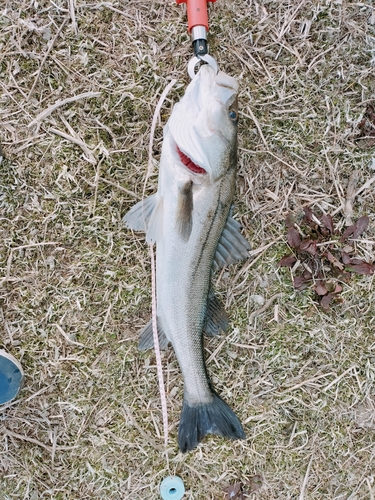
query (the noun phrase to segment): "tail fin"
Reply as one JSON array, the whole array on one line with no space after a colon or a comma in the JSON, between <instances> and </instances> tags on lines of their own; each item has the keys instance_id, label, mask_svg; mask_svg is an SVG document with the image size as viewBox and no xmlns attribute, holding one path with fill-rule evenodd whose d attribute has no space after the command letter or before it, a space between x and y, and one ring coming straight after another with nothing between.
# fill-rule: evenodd
<instances>
[{"instance_id":1,"label":"tail fin","mask_svg":"<svg viewBox=\"0 0 375 500\"><path fill-rule=\"evenodd\" d=\"M233 440L238 439L245 439L246 437L241 424L234 412L230 408L216 393L212 393L214 398L212 402L193 406L189 406L184 398L178 433L178 441L180 450L184 453L195 448L206 434L214 434L223 436Z\"/></svg>"}]
</instances>

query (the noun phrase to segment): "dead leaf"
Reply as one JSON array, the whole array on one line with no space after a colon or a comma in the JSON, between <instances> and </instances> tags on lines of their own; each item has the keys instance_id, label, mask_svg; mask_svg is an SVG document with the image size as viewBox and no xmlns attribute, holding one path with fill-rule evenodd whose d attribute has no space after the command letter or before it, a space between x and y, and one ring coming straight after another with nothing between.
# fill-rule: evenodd
<instances>
[{"instance_id":1,"label":"dead leaf","mask_svg":"<svg viewBox=\"0 0 375 500\"><path fill-rule=\"evenodd\" d=\"M285 224L287 228L293 227L295 223L295 220L292 214L290 213L286 216L285 220Z\"/></svg>"},{"instance_id":2,"label":"dead leaf","mask_svg":"<svg viewBox=\"0 0 375 500\"><path fill-rule=\"evenodd\" d=\"M247 489L248 487L248 492L251 493L259 490L260 489L261 489L263 483L263 479L262 476L257 474L257 475L252 476L246 484Z\"/></svg>"},{"instance_id":3,"label":"dead leaf","mask_svg":"<svg viewBox=\"0 0 375 500\"><path fill-rule=\"evenodd\" d=\"M314 240L308 239L302 241L299 248L300 251L304 251L314 256L317 252L317 242Z\"/></svg>"},{"instance_id":4,"label":"dead leaf","mask_svg":"<svg viewBox=\"0 0 375 500\"><path fill-rule=\"evenodd\" d=\"M323 296L327 294L328 293L328 289L326 287L324 282L318 281L316 285L315 284L314 289L318 295Z\"/></svg>"},{"instance_id":5,"label":"dead leaf","mask_svg":"<svg viewBox=\"0 0 375 500\"><path fill-rule=\"evenodd\" d=\"M304 281L308 281L312 279L312 275L309 271L305 270L304 271L302 275L302 277L306 280Z\"/></svg>"},{"instance_id":6,"label":"dead leaf","mask_svg":"<svg viewBox=\"0 0 375 500\"><path fill-rule=\"evenodd\" d=\"M343 251L341 255L342 261L345 264L350 264L351 260L350 256L345 252Z\"/></svg>"},{"instance_id":7,"label":"dead leaf","mask_svg":"<svg viewBox=\"0 0 375 500\"><path fill-rule=\"evenodd\" d=\"M287 240L289 245L293 248L299 248L301 241L300 236L297 230L293 227L289 227L287 234Z\"/></svg>"},{"instance_id":8,"label":"dead leaf","mask_svg":"<svg viewBox=\"0 0 375 500\"><path fill-rule=\"evenodd\" d=\"M339 241L342 242L343 242L350 236L354 233L356 227L355 225L351 225L346 228Z\"/></svg>"},{"instance_id":9,"label":"dead leaf","mask_svg":"<svg viewBox=\"0 0 375 500\"><path fill-rule=\"evenodd\" d=\"M300 290L301 291L307 288L308 284L307 285L308 280L303 276L298 276L293 279L293 285L296 290Z\"/></svg>"},{"instance_id":10,"label":"dead leaf","mask_svg":"<svg viewBox=\"0 0 375 500\"><path fill-rule=\"evenodd\" d=\"M342 292L343 288L341 285L337 284L336 285L333 293L337 294Z\"/></svg>"},{"instance_id":11,"label":"dead leaf","mask_svg":"<svg viewBox=\"0 0 375 500\"><path fill-rule=\"evenodd\" d=\"M355 228L353 232L353 238L355 239L363 233L367 227L369 223L369 217L365 216L361 216L354 225Z\"/></svg>"},{"instance_id":12,"label":"dead leaf","mask_svg":"<svg viewBox=\"0 0 375 500\"><path fill-rule=\"evenodd\" d=\"M367 263L368 262L360 262L362 263L355 264L351 264L346 266L346 270L353 272L357 274L370 275L374 273L375 269L375 265ZM359 259L354 259L357 260Z\"/></svg>"},{"instance_id":13,"label":"dead leaf","mask_svg":"<svg viewBox=\"0 0 375 500\"><path fill-rule=\"evenodd\" d=\"M330 293L326 295L322 298L322 299L320 303L323 308L323 309L328 310L332 301L334 296L332 295L334 294Z\"/></svg>"},{"instance_id":14,"label":"dead leaf","mask_svg":"<svg viewBox=\"0 0 375 500\"><path fill-rule=\"evenodd\" d=\"M348 245L347 245L343 247L343 251L348 254L353 252L354 250L354 248L352 246Z\"/></svg>"},{"instance_id":15,"label":"dead leaf","mask_svg":"<svg viewBox=\"0 0 375 500\"><path fill-rule=\"evenodd\" d=\"M306 222L310 222L313 221L313 217L312 219L313 213L309 207L305 207L303 208L304 212L304 219Z\"/></svg>"},{"instance_id":16,"label":"dead leaf","mask_svg":"<svg viewBox=\"0 0 375 500\"><path fill-rule=\"evenodd\" d=\"M240 483L236 483L232 485L230 485L224 489L225 494L226 492L225 499L226 500L244 500L245 498L242 489L242 484Z\"/></svg>"},{"instance_id":17,"label":"dead leaf","mask_svg":"<svg viewBox=\"0 0 375 500\"><path fill-rule=\"evenodd\" d=\"M333 220L331 215L329 214L322 216L321 221L323 223L324 227L328 229L331 234L335 233L334 232Z\"/></svg>"},{"instance_id":18,"label":"dead leaf","mask_svg":"<svg viewBox=\"0 0 375 500\"><path fill-rule=\"evenodd\" d=\"M344 268L343 264L340 263L337 258L333 256L331 252L328 251L323 254L323 257L325 257L336 267L342 271Z\"/></svg>"},{"instance_id":19,"label":"dead leaf","mask_svg":"<svg viewBox=\"0 0 375 500\"><path fill-rule=\"evenodd\" d=\"M295 256L293 255L286 255L288 256L284 256L278 263L278 266L283 267L291 267L295 264L297 260Z\"/></svg>"}]
</instances>

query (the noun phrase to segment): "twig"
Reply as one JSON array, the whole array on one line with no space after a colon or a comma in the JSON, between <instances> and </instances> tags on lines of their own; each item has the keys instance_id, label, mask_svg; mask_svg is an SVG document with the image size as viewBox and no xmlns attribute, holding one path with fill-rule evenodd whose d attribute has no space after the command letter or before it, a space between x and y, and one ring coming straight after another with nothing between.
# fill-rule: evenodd
<instances>
[{"instance_id":1,"label":"twig","mask_svg":"<svg viewBox=\"0 0 375 500\"><path fill-rule=\"evenodd\" d=\"M299 169L293 165L285 161L279 157L269 150L255 150L257 151L247 149L245 148L238 148L242 151L253 154L263 154L265 153L270 155L289 168L295 172L302 176L303 175Z\"/></svg>"},{"instance_id":2,"label":"twig","mask_svg":"<svg viewBox=\"0 0 375 500\"><path fill-rule=\"evenodd\" d=\"M357 184L359 179L360 174L359 170L354 170L351 175L348 183L347 190L346 198L344 204L343 211L346 218L345 224L348 226L352 225L353 207L353 203L356 195L355 190Z\"/></svg>"},{"instance_id":3,"label":"twig","mask_svg":"<svg viewBox=\"0 0 375 500\"><path fill-rule=\"evenodd\" d=\"M257 119L253 113L249 105L248 107L247 105L247 109L249 113L249 115L245 114L247 113L240 112L240 114L249 118L253 121L258 131L262 141L267 149L268 151L269 147L268 144L264 136L261 128L259 123Z\"/></svg>"},{"instance_id":4,"label":"twig","mask_svg":"<svg viewBox=\"0 0 375 500\"><path fill-rule=\"evenodd\" d=\"M130 421L130 424L136 428L141 435L152 447L158 451L163 452L165 451L163 447L157 444L151 436L140 427L134 418L130 409L123 401L122 403L123 407L126 414Z\"/></svg>"},{"instance_id":5,"label":"twig","mask_svg":"<svg viewBox=\"0 0 375 500\"><path fill-rule=\"evenodd\" d=\"M15 433L7 429L5 429L4 434L17 439L35 444L45 449L49 452L52 453L53 451L53 447L49 446L38 440L33 438ZM64 450L66 451L79 448L80 446L76 445L74 446L60 446L59 445L58 450Z\"/></svg>"},{"instance_id":6,"label":"twig","mask_svg":"<svg viewBox=\"0 0 375 500\"><path fill-rule=\"evenodd\" d=\"M262 307L252 312L249 317L249 324L252 324L253 319L261 314L267 310L277 298L282 296L284 294L282 293L278 293L274 295L262 306Z\"/></svg>"},{"instance_id":7,"label":"twig","mask_svg":"<svg viewBox=\"0 0 375 500\"><path fill-rule=\"evenodd\" d=\"M76 35L78 34L77 24L76 20L75 11L75 0L69 0L69 11L72 23L72 26Z\"/></svg>"},{"instance_id":8,"label":"twig","mask_svg":"<svg viewBox=\"0 0 375 500\"><path fill-rule=\"evenodd\" d=\"M304 495L305 491L308 481L311 467L313 459L313 455L312 455L309 462L304 479L304 480L301 487L301 491L300 495L299 500L304 500Z\"/></svg>"},{"instance_id":9,"label":"twig","mask_svg":"<svg viewBox=\"0 0 375 500\"><path fill-rule=\"evenodd\" d=\"M238 272L233 281L233 283L236 283L242 274L243 274L247 271L261 258L268 248L275 244L276 243L280 240L284 238L284 237L285 236L281 235L274 240L268 244L259 248L259 249L252 251L249 252L250 256L259 253L259 254L255 259L251 260Z\"/></svg>"},{"instance_id":10,"label":"twig","mask_svg":"<svg viewBox=\"0 0 375 500\"><path fill-rule=\"evenodd\" d=\"M325 387L323 390L323 392L327 392L331 387L337 383L344 377L348 374L354 369L356 368L356 365L354 365L352 366L346 370L339 376Z\"/></svg>"},{"instance_id":11,"label":"twig","mask_svg":"<svg viewBox=\"0 0 375 500\"><path fill-rule=\"evenodd\" d=\"M33 93L40 76L41 72L48 57L48 56L53 48L55 43L66 23L66 20L64 20L58 30L55 36L51 42L50 43L41 63L38 71L33 84L27 97L27 101L29 101Z\"/></svg>"},{"instance_id":12,"label":"twig","mask_svg":"<svg viewBox=\"0 0 375 500\"><path fill-rule=\"evenodd\" d=\"M328 372L330 373L323 374L303 381L291 387L286 389L279 394L282 395L291 392L304 386L312 383L322 378L326 378L327 377L336 374L333 372Z\"/></svg>"},{"instance_id":13,"label":"twig","mask_svg":"<svg viewBox=\"0 0 375 500\"><path fill-rule=\"evenodd\" d=\"M360 188L355 192L354 197L358 196L360 193L366 189L368 189L375 181L375 176L371 178L364 183L361 188Z\"/></svg>"},{"instance_id":14,"label":"twig","mask_svg":"<svg viewBox=\"0 0 375 500\"><path fill-rule=\"evenodd\" d=\"M55 326L59 332L70 344L79 346L80 347L88 348L89 347L79 342L73 341L69 336L61 327L61 326L56 323L52 325Z\"/></svg>"},{"instance_id":15,"label":"twig","mask_svg":"<svg viewBox=\"0 0 375 500\"><path fill-rule=\"evenodd\" d=\"M39 243L35 243L24 245L17 247L11 249L10 252L7 263L7 268L6 277L9 278L10 274L10 270L12 262L13 256L13 252L18 250L35 247L53 245L57 245L60 243L58 242L41 242Z\"/></svg>"},{"instance_id":16,"label":"twig","mask_svg":"<svg viewBox=\"0 0 375 500\"><path fill-rule=\"evenodd\" d=\"M89 163L96 164L97 161L92 153L86 143L85 143L80 139L76 137L74 137L64 132L54 128L50 128L49 131L81 147L81 148L84 152L86 156L86 159Z\"/></svg>"},{"instance_id":17,"label":"twig","mask_svg":"<svg viewBox=\"0 0 375 500\"><path fill-rule=\"evenodd\" d=\"M102 177L99 177L99 180L120 190L133 197L138 200L141 200L141 197L135 193L119 185Z\"/></svg>"},{"instance_id":18,"label":"twig","mask_svg":"<svg viewBox=\"0 0 375 500\"><path fill-rule=\"evenodd\" d=\"M51 114L58 108L81 99L97 97L101 96L101 92L86 92L63 100L59 100L54 104L49 107L45 110L38 114L27 126L30 128L35 125L40 126L41 122Z\"/></svg>"}]
</instances>

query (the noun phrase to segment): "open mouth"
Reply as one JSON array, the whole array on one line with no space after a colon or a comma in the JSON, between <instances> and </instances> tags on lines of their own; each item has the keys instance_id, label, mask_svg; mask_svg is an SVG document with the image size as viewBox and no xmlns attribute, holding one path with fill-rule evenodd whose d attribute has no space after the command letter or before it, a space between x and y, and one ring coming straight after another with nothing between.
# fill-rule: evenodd
<instances>
[{"instance_id":1,"label":"open mouth","mask_svg":"<svg viewBox=\"0 0 375 500\"><path fill-rule=\"evenodd\" d=\"M186 155L177 147L177 151L181 160L181 161L188 169L194 173L200 174L204 174L208 173L204 169L197 165Z\"/></svg>"}]
</instances>

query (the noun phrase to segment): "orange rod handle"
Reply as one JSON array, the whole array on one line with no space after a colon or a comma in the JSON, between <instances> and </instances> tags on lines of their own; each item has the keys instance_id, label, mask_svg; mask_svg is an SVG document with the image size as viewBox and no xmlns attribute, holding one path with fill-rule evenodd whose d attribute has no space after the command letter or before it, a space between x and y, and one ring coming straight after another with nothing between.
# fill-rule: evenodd
<instances>
[{"instance_id":1,"label":"orange rod handle","mask_svg":"<svg viewBox=\"0 0 375 500\"><path fill-rule=\"evenodd\" d=\"M192 28L196 26L204 26L208 33L208 27L207 0L176 0L177 4L186 3L187 5L188 29L189 32L191 32ZM211 2L215 2L217 0L210 0Z\"/></svg>"}]
</instances>

